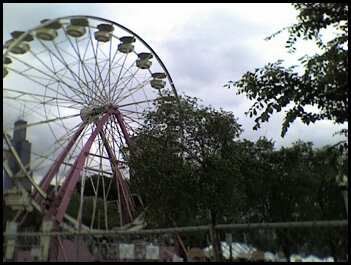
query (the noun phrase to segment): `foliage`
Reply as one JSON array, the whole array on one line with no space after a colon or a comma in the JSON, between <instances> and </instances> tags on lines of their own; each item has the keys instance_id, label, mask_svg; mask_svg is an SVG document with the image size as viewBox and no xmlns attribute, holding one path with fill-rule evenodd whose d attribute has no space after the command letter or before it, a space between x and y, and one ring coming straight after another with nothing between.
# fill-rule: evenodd
<instances>
[{"instance_id":1,"label":"foliage","mask_svg":"<svg viewBox=\"0 0 351 265\"><path fill-rule=\"evenodd\" d=\"M340 189L335 180L340 170L347 173L347 167L338 168L337 164L340 154L336 146L314 149L312 144L299 141L290 147L283 147L279 150L274 150L272 141L262 138L255 143L244 141L237 143L237 156L241 158L243 167L240 168L245 196L243 202L247 210L241 214L242 222L278 222L346 219L346 215ZM279 229L275 231L276 240L272 240L272 235L268 235L264 241L256 234L252 234L251 241L255 241L256 245L264 249L275 249L282 248L287 257L292 253L300 250L303 246L308 249L313 249L317 244L320 251L328 245L328 249L318 253L324 255L332 253L334 257L344 255L341 246L345 246L343 229L333 233L330 229L325 233L307 233L305 229Z\"/></svg>"},{"instance_id":2,"label":"foliage","mask_svg":"<svg viewBox=\"0 0 351 265\"><path fill-rule=\"evenodd\" d=\"M274 111L279 112L286 108L290 108L286 113L281 132L282 137L285 135L290 125L296 118L300 118L303 123L307 124L326 119L334 121L341 124L348 121L348 12L348 5L344 3L298 3L293 6L300 12L297 18L299 22L283 30L290 32L286 47L293 53L298 39L311 40L315 42L321 50L321 54L307 55L299 59L304 70L303 74L299 74L295 66L287 68L282 66L283 61L279 60L274 63L269 63L262 68L258 68L252 72L248 71L236 82L230 81L224 86L237 88L237 94L244 94L251 100L255 101L246 114L250 116L257 116L253 129L257 130L262 122L267 122ZM324 29L334 30L336 36L331 40L327 41L322 39L322 33ZM319 111L315 112L307 110L306 106L317 106ZM270 39L282 31L280 31L267 38Z\"/></svg>"},{"instance_id":3,"label":"foliage","mask_svg":"<svg viewBox=\"0 0 351 265\"><path fill-rule=\"evenodd\" d=\"M215 218L217 223L278 222L345 219L345 214L340 190L335 180L336 175L347 172L347 153L339 167L340 153L337 146L330 146L320 149L315 149L312 144L299 141L288 147L283 147L278 150L274 149L274 142L262 137L256 143L246 140L238 140L241 129L231 113L200 106L194 98L182 97L179 102L182 112L178 111L179 105L170 98L157 102L156 111L147 113L145 125L134 138L135 148L131 155L131 167L133 171L131 179L132 190L139 193L147 206L146 218L149 225L158 227L207 224L214 220L209 219L209 211ZM311 250L317 243L322 254L344 255L342 251L338 254L331 249L339 249L347 243L339 239L344 237L338 232L334 235L329 232L322 235L318 234L306 233L306 229L279 229L272 233L263 233L250 233L250 240L263 249L277 249L281 246L286 256L302 248Z\"/></svg>"},{"instance_id":4,"label":"foliage","mask_svg":"<svg viewBox=\"0 0 351 265\"><path fill-rule=\"evenodd\" d=\"M224 212L228 211L239 195L235 191L235 178L238 174L237 168L231 161L231 146L234 139L239 136L241 130L232 113L199 106L197 98L182 97L177 101L169 97L165 97L156 104L156 111L147 113L145 125L138 133L134 141L137 150L131 153L131 167L134 172L131 182L132 188L138 191L146 204L149 206L146 217L149 223L161 226L168 226L174 222L178 225L208 223L209 210L216 211L221 218ZM220 203L225 200L227 204Z\"/></svg>"}]
</instances>

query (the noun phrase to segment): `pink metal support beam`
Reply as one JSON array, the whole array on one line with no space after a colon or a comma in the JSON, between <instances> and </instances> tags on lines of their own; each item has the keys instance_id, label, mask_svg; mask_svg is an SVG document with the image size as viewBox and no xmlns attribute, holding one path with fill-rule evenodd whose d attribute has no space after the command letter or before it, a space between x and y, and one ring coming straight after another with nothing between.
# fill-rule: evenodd
<instances>
[{"instance_id":1,"label":"pink metal support beam","mask_svg":"<svg viewBox=\"0 0 351 265\"><path fill-rule=\"evenodd\" d=\"M117 188L117 192L120 194L119 199L121 213L120 214L122 215L121 220L121 225L123 225L132 221L133 219L132 210L134 209L131 209L130 204L131 197L127 190L125 188L125 181L122 176L118 168L118 162L108 142L103 134L101 133L101 137L103 141L105 148L110 159L110 162ZM127 214L122 214L125 210L126 209L127 210ZM128 217L130 218L126 218L122 218L127 216Z\"/></svg>"},{"instance_id":2,"label":"pink metal support beam","mask_svg":"<svg viewBox=\"0 0 351 265\"><path fill-rule=\"evenodd\" d=\"M119 110L117 108L116 111L115 110L114 115L117 119L118 124L122 131L122 133L126 141L129 148L131 148L132 142L130 141L130 137L126 128L125 122L124 121L123 116ZM127 185L124 180L121 182L122 188L128 195L128 197L129 203L127 200L126 203L128 206L129 204L134 211L135 206L134 202L131 196Z\"/></svg>"},{"instance_id":3,"label":"pink metal support beam","mask_svg":"<svg viewBox=\"0 0 351 265\"><path fill-rule=\"evenodd\" d=\"M86 125L84 122L78 129L73 136L65 148L58 157L58 158L55 162L51 167L48 172L42 180L40 184L41 189L45 192L47 192L50 184L53 178L57 173L64 160L76 141L82 132ZM38 201L40 197L39 198L40 194L36 191L34 191L33 195L36 201Z\"/></svg>"},{"instance_id":4,"label":"pink metal support beam","mask_svg":"<svg viewBox=\"0 0 351 265\"><path fill-rule=\"evenodd\" d=\"M105 148L111 161L111 165L116 182L118 191L121 195L121 199L120 203L122 207L122 217L124 217L122 222L127 223L133 220L134 204L129 191L128 186L118 168L118 162L112 150L103 134L103 127L111 115L114 115L125 139L128 145L130 144L130 138L125 125L122 115L117 108L111 108L102 118L97 121L96 126L80 153L76 159L72 168L60 189L58 194L50 206L50 208L45 217L55 216L57 223L61 223L63 221L63 217L68 207L69 202L77 184L85 163L87 157L97 134L101 133ZM85 127L83 124L74 135L57 160L48 172L41 184L44 189L47 190L52 179L58 171L60 166Z\"/></svg>"},{"instance_id":5,"label":"pink metal support beam","mask_svg":"<svg viewBox=\"0 0 351 265\"><path fill-rule=\"evenodd\" d=\"M119 110L117 108L115 113L114 111L114 114L117 119L119 125L126 140L128 147L131 148L132 142L130 141L130 137L126 128L126 125L124 121L123 116ZM123 180L122 184L128 195L130 194L129 192L128 185ZM131 205L133 209L135 206L134 202L131 196L129 196L130 205ZM127 204L129 204L128 202Z\"/></svg>"},{"instance_id":6,"label":"pink metal support beam","mask_svg":"<svg viewBox=\"0 0 351 265\"><path fill-rule=\"evenodd\" d=\"M128 133L125 125L124 120L122 115L118 109L116 109L114 113L114 114L117 119L119 125L122 131L124 137L126 141L128 146L130 145L130 137Z\"/></svg>"},{"instance_id":7,"label":"pink metal support beam","mask_svg":"<svg viewBox=\"0 0 351 265\"><path fill-rule=\"evenodd\" d=\"M84 166L86 158L88 155L92 145L98 133L102 130L103 126L107 121L112 112L108 112L98 121L95 129L90 136L76 160L69 174L61 188L58 195L55 199L49 212L55 214L56 219L58 223L61 223L68 206L70 200L77 183L79 179L80 174Z\"/></svg>"},{"instance_id":8,"label":"pink metal support beam","mask_svg":"<svg viewBox=\"0 0 351 265\"><path fill-rule=\"evenodd\" d=\"M134 212L135 209L135 203L131 195L130 194L129 186L128 185L124 179L123 184L124 186L127 194L129 195L129 202L131 207Z\"/></svg>"}]
</instances>

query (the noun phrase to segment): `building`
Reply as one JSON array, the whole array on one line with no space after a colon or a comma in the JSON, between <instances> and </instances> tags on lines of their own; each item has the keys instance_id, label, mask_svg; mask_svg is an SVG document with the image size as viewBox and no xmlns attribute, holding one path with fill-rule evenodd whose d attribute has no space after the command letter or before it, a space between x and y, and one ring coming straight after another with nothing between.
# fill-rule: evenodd
<instances>
[{"instance_id":1,"label":"building","mask_svg":"<svg viewBox=\"0 0 351 265\"><path fill-rule=\"evenodd\" d=\"M28 173L30 170L30 162L31 144L26 138L26 134L27 122L20 119L15 122L13 137L11 140L11 143L18 154L23 164L26 168ZM11 171L15 175L20 171L20 167L13 155L8 150L4 150L4 160L6 160ZM4 172L3 189L5 191L12 188L14 185L13 181L6 172ZM28 191L31 191L31 184L29 180L25 178L22 178L21 181L22 186Z\"/></svg>"}]
</instances>

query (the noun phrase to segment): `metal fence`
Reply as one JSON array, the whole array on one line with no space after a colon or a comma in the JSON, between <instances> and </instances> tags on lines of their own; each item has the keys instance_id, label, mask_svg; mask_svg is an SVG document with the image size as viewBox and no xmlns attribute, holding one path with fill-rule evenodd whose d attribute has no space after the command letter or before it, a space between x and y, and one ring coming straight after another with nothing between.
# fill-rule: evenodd
<instances>
[{"instance_id":1,"label":"metal fence","mask_svg":"<svg viewBox=\"0 0 351 265\"><path fill-rule=\"evenodd\" d=\"M4 249L7 255L3 255L3 261L30 261L39 260L62 261L194 261L282 261L308 259L313 255L322 259L344 261L348 260L348 220L274 223L228 224L217 225L213 228L210 225L161 229L153 229L133 231L80 232L58 232L52 233L18 232L14 234L4 233ZM45 255L45 243L50 241L50 247ZM12 257L10 254L11 246L13 248Z\"/></svg>"}]
</instances>

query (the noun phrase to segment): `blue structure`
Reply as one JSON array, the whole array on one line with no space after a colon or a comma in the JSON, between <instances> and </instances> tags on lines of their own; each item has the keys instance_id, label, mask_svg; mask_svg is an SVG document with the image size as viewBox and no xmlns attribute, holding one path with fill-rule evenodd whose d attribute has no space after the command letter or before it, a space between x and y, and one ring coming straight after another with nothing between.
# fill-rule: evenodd
<instances>
[{"instance_id":1,"label":"blue structure","mask_svg":"<svg viewBox=\"0 0 351 265\"><path fill-rule=\"evenodd\" d=\"M28 172L30 172L30 160L31 144L26 138L26 130L27 122L20 119L15 122L14 134L11 142L19 156L22 162L27 168ZM9 167L14 174L18 173L20 170L19 166L12 154L8 151L8 163ZM4 191L13 188L14 184L11 178L4 171L4 179L3 183L4 187ZM21 184L26 190L30 192L31 190L31 184L28 179L22 177Z\"/></svg>"}]
</instances>

